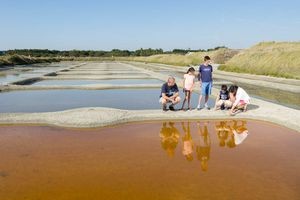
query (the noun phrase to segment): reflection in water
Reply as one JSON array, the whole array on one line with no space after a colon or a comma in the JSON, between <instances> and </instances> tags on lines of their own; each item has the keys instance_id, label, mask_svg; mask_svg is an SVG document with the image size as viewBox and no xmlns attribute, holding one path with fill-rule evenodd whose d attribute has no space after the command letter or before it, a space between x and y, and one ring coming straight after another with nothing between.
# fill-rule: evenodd
<instances>
[{"instance_id":1,"label":"reflection in water","mask_svg":"<svg viewBox=\"0 0 300 200\"><path fill-rule=\"evenodd\" d=\"M185 156L187 161L192 161L193 159L193 154L192 156L194 146L193 143L191 134L190 129L190 122L187 122L187 128L184 123L185 122L181 122L184 133L184 135L182 137L183 144L183 148L182 152L184 156Z\"/></svg>"},{"instance_id":2,"label":"reflection in water","mask_svg":"<svg viewBox=\"0 0 300 200\"><path fill-rule=\"evenodd\" d=\"M216 126L217 135L219 140L219 146L224 147L225 145L230 148L233 148L240 144L247 138L248 134L248 130L246 127L246 121L238 121L235 120L231 121L223 121L219 122Z\"/></svg>"},{"instance_id":3,"label":"reflection in water","mask_svg":"<svg viewBox=\"0 0 300 200\"><path fill-rule=\"evenodd\" d=\"M164 122L160 132L161 143L162 147L167 153L169 157L173 157L176 148L179 140L179 134L180 136L178 129L173 125L176 123L170 122L168 123Z\"/></svg>"},{"instance_id":4,"label":"reflection in water","mask_svg":"<svg viewBox=\"0 0 300 200\"><path fill-rule=\"evenodd\" d=\"M102 128L78 129L51 127L47 126L5 125L0 126L0 200L91 200L121 200L125 199L136 200L188 200L211 199L224 200L265 199L278 200L285 199L292 200L299 199L299 184L300 152L299 145L300 137L299 132L275 125L248 120L246 124L241 121L231 121L223 122L213 121L205 122L189 121L184 123L185 133L181 122L169 123L156 122L132 123ZM232 134L233 124L237 133L241 133L248 128L252 136L233 148L228 148L226 144ZM187 161L183 154L183 139L187 141L192 141L185 152L192 149L193 161ZM201 171L201 165L198 159L198 151L202 160L207 160L207 172ZM225 142L224 147L219 147L219 135ZM219 134L217 128L226 129ZM174 156L169 158L169 152Z\"/></svg>"},{"instance_id":5,"label":"reflection in water","mask_svg":"<svg viewBox=\"0 0 300 200\"><path fill-rule=\"evenodd\" d=\"M211 146L211 139L210 135L211 129L209 132L208 126L209 122L181 122L181 126L182 132L180 133L179 129L175 127L177 123L173 122L163 122L162 127L160 131L160 135L162 148L166 151L169 157L173 157L175 153L176 148L179 142L180 135L182 138L182 153L186 160L190 162L194 160L194 145L195 144L195 150L196 156L198 161L200 161L200 165L203 172L208 170L208 162L210 158ZM247 138L248 134L248 130L246 126L246 121L241 121L233 120L231 121L224 121L216 122L215 127L216 135L219 141L219 146L233 148L241 144ZM193 138L196 139L194 143Z\"/></svg>"},{"instance_id":6,"label":"reflection in water","mask_svg":"<svg viewBox=\"0 0 300 200\"><path fill-rule=\"evenodd\" d=\"M234 121L233 123L232 130L231 128L234 137L234 141L235 145L239 145L240 144L245 140L248 135L248 129L246 127L246 121L241 121L241 125L240 123L239 125L237 121Z\"/></svg>"},{"instance_id":7,"label":"reflection in water","mask_svg":"<svg viewBox=\"0 0 300 200\"><path fill-rule=\"evenodd\" d=\"M210 137L208 131L207 124L209 123L205 122L202 126L200 123L201 122L197 122L198 135L200 136L199 139L199 145L197 145L197 151L196 149L197 155L197 157L201 164L201 168L203 171L207 171L208 167L208 162L210 153L211 145Z\"/></svg>"},{"instance_id":8,"label":"reflection in water","mask_svg":"<svg viewBox=\"0 0 300 200\"><path fill-rule=\"evenodd\" d=\"M217 134L219 141L219 145L220 147L224 147L228 138L230 130L230 126L228 124L227 126L227 121L220 121L220 123L218 124L216 124L216 128Z\"/></svg>"}]
</instances>

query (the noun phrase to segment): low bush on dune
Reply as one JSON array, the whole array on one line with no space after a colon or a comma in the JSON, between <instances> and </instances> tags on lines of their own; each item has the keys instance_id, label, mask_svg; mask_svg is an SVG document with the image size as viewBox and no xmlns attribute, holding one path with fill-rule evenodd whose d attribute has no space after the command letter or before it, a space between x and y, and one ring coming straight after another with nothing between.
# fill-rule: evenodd
<instances>
[{"instance_id":1,"label":"low bush on dune","mask_svg":"<svg viewBox=\"0 0 300 200\"><path fill-rule=\"evenodd\" d=\"M300 79L300 42L262 42L248 49L242 51L231 59L224 64L218 68L221 70L242 73L246 73L279 77L288 78Z\"/></svg>"},{"instance_id":2,"label":"low bush on dune","mask_svg":"<svg viewBox=\"0 0 300 200\"><path fill-rule=\"evenodd\" d=\"M14 65L23 65L27 64L42 63L58 62L61 60L57 58L37 58L25 56L19 55L8 55L6 56L0 56L0 67Z\"/></svg>"},{"instance_id":3,"label":"low bush on dune","mask_svg":"<svg viewBox=\"0 0 300 200\"><path fill-rule=\"evenodd\" d=\"M203 62L203 60L204 56L208 55L209 56L213 59L215 63L223 63L225 62L239 52L237 51L239 50L233 50L225 48L222 48L217 50L204 52L191 52L184 55L180 54L160 54L151 56L143 57L144 56L138 57L129 57L124 59L131 61L149 62L154 63L158 63L174 65L182 66L191 65L198 65L198 64Z\"/></svg>"}]
</instances>

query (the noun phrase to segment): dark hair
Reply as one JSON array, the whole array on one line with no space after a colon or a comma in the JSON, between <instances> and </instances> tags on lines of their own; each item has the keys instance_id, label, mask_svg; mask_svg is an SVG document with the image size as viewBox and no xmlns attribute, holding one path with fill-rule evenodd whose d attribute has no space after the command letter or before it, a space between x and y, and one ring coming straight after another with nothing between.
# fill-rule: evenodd
<instances>
[{"instance_id":1,"label":"dark hair","mask_svg":"<svg viewBox=\"0 0 300 200\"><path fill-rule=\"evenodd\" d=\"M223 90L227 91L227 85L221 85L221 90Z\"/></svg>"},{"instance_id":2,"label":"dark hair","mask_svg":"<svg viewBox=\"0 0 300 200\"><path fill-rule=\"evenodd\" d=\"M195 69L192 67L190 67L187 72L187 74L190 72L195 72Z\"/></svg>"},{"instance_id":3,"label":"dark hair","mask_svg":"<svg viewBox=\"0 0 300 200\"><path fill-rule=\"evenodd\" d=\"M210 60L212 59L208 56L205 56L204 59L204 61Z\"/></svg>"},{"instance_id":4,"label":"dark hair","mask_svg":"<svg viewBox=\"0 0 300 200\"><path fill-rule=\"evenodd\" d=\"M238 87L237 85L231 85L229 88L229 93L232 93L234 97L235 96L236 96L237 91Z\"/></svg>"}]
</instances>

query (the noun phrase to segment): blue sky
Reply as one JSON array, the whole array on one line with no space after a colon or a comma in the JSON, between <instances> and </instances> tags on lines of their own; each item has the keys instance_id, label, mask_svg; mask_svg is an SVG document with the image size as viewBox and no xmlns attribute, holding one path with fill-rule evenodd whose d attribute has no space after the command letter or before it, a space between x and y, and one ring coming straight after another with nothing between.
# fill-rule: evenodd
<instances>
[{"instance_id":1,"label":"blue sky","mask_svg":"<svg viewBox=\"0 0 300 200\"><path fill-rule=\"evenodd\" d=\"M154 48L162 48L166 50L177 48L205 49L223 45L233 48L247 48L261 41L300 41L300 1L296 0L226 0L148 0L71 0L0 0L0 49L5 50L19 48L43 48L63 50L78 49L109 50L115 48L123 49Z\"/></svg>"}]
</instances>

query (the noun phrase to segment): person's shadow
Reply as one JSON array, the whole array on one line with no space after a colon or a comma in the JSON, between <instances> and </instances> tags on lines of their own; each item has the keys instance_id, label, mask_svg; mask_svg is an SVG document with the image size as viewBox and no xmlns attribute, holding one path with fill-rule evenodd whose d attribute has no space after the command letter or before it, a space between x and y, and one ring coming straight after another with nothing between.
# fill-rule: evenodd
<instances>
[{"instance_id":1,"label":"person's shadow","mask_svg":"<svg viewBox=\"0 0 300 200\"><path fill-rule=\"evenodd\" d=\"M250 104L247 106L247 110L255 110L259 108L259 106L254 104Z\"/></svg>"}]
</instances>

